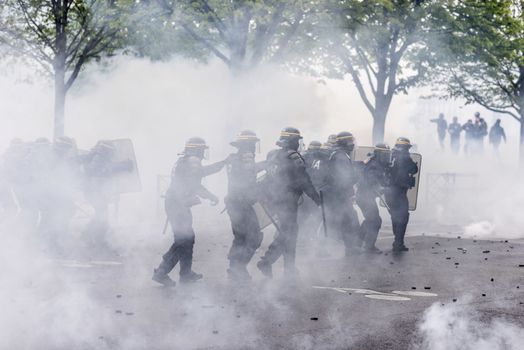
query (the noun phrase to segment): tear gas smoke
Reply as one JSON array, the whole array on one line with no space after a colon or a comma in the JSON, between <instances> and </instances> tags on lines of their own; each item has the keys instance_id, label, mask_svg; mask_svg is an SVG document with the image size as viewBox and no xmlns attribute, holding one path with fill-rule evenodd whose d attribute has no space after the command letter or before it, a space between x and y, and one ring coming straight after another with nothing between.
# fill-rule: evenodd
<instances>
[{"instance_id":1,"label":"tear gas smoke","mask_svg":"<svg viewBox=\"0 0 524 350\"><path fill-rule=\"evenodd\" d=\"M112 217L113 232L108 240L121 255L123 266L115 265L110 273L98 267L97 251L83 251L82 231L92 211L84 204L72 224L66 247L79 246L67 253L76 260L71 262L68 256L51 260L33 235L11 222L2 224L3 243L0 247L0 304L3 315L0 319L0 328L8 335L0 338L0 348L33 348L43 344L48 348L81 347L103 349L129 349L151 347L142 332L147 327L153 333L146 336L157 341L156 348L197 348L247 342L257 349L271 348L279 339L268 342L256 319L270 304L271 324L289 321L293 314L287 314L296 289L288 291L290 298L283 298L271 288L238 292L208 290L207 286L176 290L175 295L162 292L149 286L152 269L173 238L170 234L160 235L164 214L156 209L160 199L157 190L157 175L168 175L186 139L191 136L202 136L211 146L211 161L219 160L231 151L229 143L237 132L246 128L254 130L262 140L262 158L272 148L281 128L290 125L298 127L308 141L315 139L323 141L333 132L348 130L355 134L359 145L369 145L371 120L349 81L329 81L325 85L308 78L293 76L271 67L263 66L244 76L232 77L224 66L216 62L201 66L178 60L160 63L118 56L104 72L91 66L68 99L66 117L66 134L75 138L80 149L89 149L100 139L130 138L134 142L143 189L141 193L124 194L121 198L118 218ZM447 221L462 226L478 221L488 221L479 228L475 225L466 226L466 234L481 235L481 229L487 232L486 238L499 232L511 234L522 225L518 215L524 204L519 198L523 188L511 174L497 184L499 170L509 174L510 167L487 167L483 160L472 161L436 155L432 141L419 125L439 111L424 112L413 96L399 96L392 105L386 138L390 145L398 135L410 136L424 156L422 180L429 171L441 172L473 170L485 175L480 184L486 191L466 188L445 205L441 216L435 217L429 198L421 198L421 210L413 215L415 221ZM2 99L0 145L4 150L12 138L19 137L27 141L51 134L51 87L39 80L14 83L12 75L0 78L0 95ZM494 331L479 339L472 327L479 324L467 314L434 305L427 313L421 329L427 344L437 350L436 340L441 336L454 345L454 335L482 346L484 341L497 343L501 340ZM220 244L232 240L228 219L217 210L203 207L195 208L195 228L198 241L216 241L212 247L225 259L226 251ZM297 329L292 338L296 348L330 349L328 343L350 347L353 339L343 321L334 317L327 321L324 343L307 332L308 328ZM225 271L217 270L224 266L209 260L210 252L200 250L197 242L195 255L196 265L206 266L206 279L216 282L225 279ZM221 197L225 191L225 175L206 180L209 188ZM250 306L251 313L239 315L232 305L237 302ZM464 334L446 328L439 320L449 317ZM514 342L517 328L507 324L504 333ZM90 282L80 281L74 269L80 269ZM496 321L491 328L502 331L503 321ZM126 290L141 291L127 300ZM150 301L142 304L137 295ZM272 233L265 235L265 247ZM381 278L370 273L370 280Z\"/></svg>"},{"instance_id":2,"label":"tear gas smoke","mask_svg":"<svg viewBox=\"0 0 524 350\"><path fill-rule=\"evenodd\" d=\"M521 348L524 341L524 328L520 325L499 317L487 320L469 304L468 306L468 298L464 298L465 302L461 304L451 304L443 305L436 303L426 310L422 321L419 326L419 331L422 338L420 343L412 347L413 350L453 350L457 349L470 350L515 350Z\"/></svg>"}]
</instances>

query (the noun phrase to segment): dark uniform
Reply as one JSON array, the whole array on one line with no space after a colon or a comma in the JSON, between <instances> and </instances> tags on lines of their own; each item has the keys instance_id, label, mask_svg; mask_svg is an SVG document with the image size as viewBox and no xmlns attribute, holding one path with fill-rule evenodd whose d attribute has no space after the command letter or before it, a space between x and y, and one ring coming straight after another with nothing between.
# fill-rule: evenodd
<instances>
[{"instance_id":1,"label":"dark uniform","mask_svg":"<svg viewBox=\"0 0 524 350\"><path fill-rule=\"evenodd\" d=\"M506 141L506 135L503 127L500 125L501 121L500 119L497 119L495 123L491 128L489 134L489 142L492 144L496 154L498 155L498 149L501 142L503 139L505 143Z\"/></svg>"},{"instance_id":2,"label":"dark uniform","mask_svg":"<svg viewBox=\"0 0 524 350\"><path fill-rule=\"evenodd\" d=\"M358 250L361 244L358 235L359 228L358 217L353 205L354 195L354 186L357 182L356 170L350 156L354 147L354 138L352 134L348 132L342 132L337 135L336 142L329 157L328 170L328 177L324 191L325 195L324 199L326 212L326 218L330 233L334 233L335 237L343 240L346 250L346 255L348 255L353 251Z\"/></svg>"},{"instance_id":3,"label":"dark uniform","mask_svg":"<svg viewBox=\"0 0 524 350\"><path fill-rule=\"evenodd\" d=\"M407 191L415 185L415 180L414 176L418 171L418 166L412 159L409 152L411 145L410 141L406 138L400 137L397 140L392 153L392 161L389 174L389 185L385 193L386 201L390 211L394 236L393 249L394 252L400 252L409 250L404 244L404 238L409 218L409 202L407 196Z\"/></svg>"},{"instance_id":4,"label":"dark uniform","mask_svg":"<svg viewBox=\"0 0 524 350\"><path fill-rule=\"evenodd\" d=\"M448 129L448 130L450 137L450 147L452 151L454 154L458 154L460 150L460 136L462 131L462 127L460 123L458 123L458 118L454 116L453 121L453 122L449 124Z\"/></svg>"},{"instance_id":5,"label":"dark uniform","mask_svg":"<svg viewBox=\"0 0 524 350\"><path fill-rule=\"evenodd\" d=\"M245 130L237 135L237 141L230 143L239 150L238 152L230 155L227 167L228 180L228 193L225 199L226 208L230 218L234 238L228 256L230 263L228 274L231 279L251 279L246 267L261 244L263 237L257 216L253 206L259 198L257 183L257 174L264 166L255 162L255 156L256 144L260 141L254 132Z\"/></svg>"},{"instance_id":6,"label":"dark uniform","mask_svg":"<svg viewBox=\"0 0 524 350\"><path fill-rule=\"evenodd\" d=\"M484 149L484 137L488 135L488 127L486 121L480 117L480 113L476 111L475 116L475 120L473 130L473 137L474 153L482 154Z\"/></svg>"},{"instance_id":7,"label":"dark uniform","mask_svg":"<svg viewBox=\"0 0 524 350\"><path fill-rule=\"evenodd\" d=\"M465 140L464 151L467 155L473 153L474 149L473 142L474 144L475 136L475 126L470 118L462 127L462 131L463 129L465 133Z\"/></svg>"},{"instance_id":8,"label":"dark uniform","mask_svg":"<svg viewBox=\"0 0 524 350\"><path fill-rule=\"evenodd\" d=\"M329 153L325 152L322 148L322 144L317 141L311 141L306 152L303 155L304 160L306 167L306 171L310 177L314 187L318 191L320 191L325 183L328 168L327 166L329 157ZM322 220L321 213L318 209L318 207L309 197L303 197L303 200L299 208L298 219L301 235L305 235L310 238L315 238L319 230Z\"/></svg>"},{"instance_id":9,"label":"dark uniform","mask_svg":"<svg viewBox=\"0 0 524 350\"><path fill-rule=\"evenodd\" d=\"M177 162L171 174L171 183L165 198L165 210L174 235L174 242L167 252L163 255L163 259L158 268L154 270L153 280L170 287L176 283L169 278L168 274L180 261L180 282L189 282L201 279L202 275L192 271L193 248L195 240L195 234L192 226L193 222L191 207L200 203L200 198L210 200L215 206L218 202L218 198L204 187L201 183L203 178L218 172L224 167L227 161L222 161L206 166L201 165L204 157L204 152L207 146L202 138L190 138L186 143L184 152Z\"/></svg>"},{"instance_id":10,"label":"dark uniform","mask_svg":"<svg viewBox=\"0 0 524 350\"><path fill-rule=\"evenodd\" d=\"M384 144L377 144L372 156L362 162L358 184L357 185L356 202L362 212L364 219L360 227L359 235L363 243L364 252L374 253L378 254L382 253L375 245L382 222L376 200L379 197L386 185L387 175L387 170L390 165L391 157L391 152L388 146Z\"/></svg>"},{"instance_id":11,"label":"dark uniform","mask_svg":"<svg viewBox=\"0 0 524 350\"><path fill-rule=\"evenodd\" d=\"M105 234L110 230L109 219L109 204L114 193L112 178L116 175L123 172L132 172L134 163L130 160L120 161L117 162L113 160L115 147L111 141L100 140L90 152L82 157L85 180L84 189L86 197L92 206L95 212L93 217L89 223L86 231L94 245L105 244Z\"/></svg>"},{"instance_id":12,"label":"dark uniform","mask_svg":"<svg viewBox=\"0 0 524 350\"><path fill-rule=\"evenodd\" d=\"M444 148L444 141L446 134L447 126L447 122L444 117L444 114L440 113L438 118L429 120L437 124L437 131L439 142L441 148Z\"/></svg>"},{"instance_id":13,"label":"dark uniform","mask_svg":"<svg viewBox=\"0 0 524 350\"><path fill-rule=\"evenodd\" d=\"M282 255L284 259L284 269L287 274L296 274L295 261L298 227L297 220L298 202L303 193L307 195L319 206L321 198L315 189L307 172L304 160L298 152L299 142L302 137L297 129L288 127L282 130L280 138L276 144L282 148L269 152L267 159L267 175L263 183L264 190L270 207L270 212L277 216L278 232L265 254L256 265L268 278L272 276L272 266Z\"/></svg>"},{"instance_id":14,"label":"dark uniform","mask_svg":"<svg viewBox=\"0 0 524 350\"><path fill-rule=\"evenodd\" d=\"M81 168L75 140L68 137L59 137L54 140L52 151L52 155L49 160L51 165L50 175L46 180L46 192L42 199L43 203L40 213L40 230L45 238L48 246L55 250L63 248L60 241L68 234L69 225L75 213L75 206L74 197L80 186L80 180Z\"/></svg>"}]
</instances>

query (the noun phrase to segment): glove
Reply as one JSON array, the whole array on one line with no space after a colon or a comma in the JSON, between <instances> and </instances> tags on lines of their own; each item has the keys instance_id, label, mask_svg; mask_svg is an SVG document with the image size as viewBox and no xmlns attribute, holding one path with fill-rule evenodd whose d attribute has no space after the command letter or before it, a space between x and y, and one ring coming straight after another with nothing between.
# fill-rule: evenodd
<instances>
[{"instance_id":1,"label":"glove","mask_svg":"<svg viewBox=\"0 0 524 350\"><path fill-rule=\"evenodd\" d=\"M211 198L209 198L210 204L211 206L215 206L218 205L219 201L219 198L215 196Z\"/></svg>"}]
</instances>

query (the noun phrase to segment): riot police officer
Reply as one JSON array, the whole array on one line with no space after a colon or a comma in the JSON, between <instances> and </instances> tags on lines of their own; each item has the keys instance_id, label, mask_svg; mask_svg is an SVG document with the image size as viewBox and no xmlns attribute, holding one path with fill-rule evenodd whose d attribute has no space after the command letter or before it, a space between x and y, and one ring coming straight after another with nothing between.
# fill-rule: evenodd
<instances>
[{"instance_id":1,"label":"riot police officer","mask_svg":"<svg viewBox=\"0 0 524 350\"><path fill-rule=\"evenodd\" d=\"M226 208L230 218L234 239L228 255L230 264L228 271L229 278L235 280L248 280L250 276L246 268L262 241L263 237L258 219L253 206L257 201L259 196L257 192L257 173L263 169L263 163L255 163L255 151L259 139L253 131L245 130L238 134L235 141L230 143L237 151L228 157L229 161L227 166L228 182L228 193L225 199Z\"/></svg>"},{"instance_id":2,"label":"riot police officer","mask_svg":"<svg viewBox=\"0 0 524 350\"><path fill-rule=\"evenodd\" d=\"M114 193L112 178L116 175L120 173L133 171L134 164L132 160L116 161L114 159L116 148L112 141L108 140L99 140L90 152L82 157L85 180L84 189L86 197L92 206L95 212L93 217L89 223L86 231L93 245L107 244L105 234L110 230L109 219L109 204Z\"/></svg>"},{"instance_id":3,"label":"riot police officer","mask_svg":"<svg viewBox=\"0 0 524 350\"><path fill-rule=\"evenodd\" d=\"M318 141L310 141L307 151L303 155L306 167L306 170L316 190L320 191L326 180L327 170L327 162L330 155L322 149L322 144ZM321 213L318 209L317 205L310 199L303 196L303 200L299 207L298 219L301 235L312 239L319 240L320 226L322 220ZM320 249L323 247L319 246L317 247Z\"/></svg>"},{"instance_id":4,"label":"riot police officer","mask_svg":"<svg viewBox=\"0 0 524 350\"><path fill-rule=\"evenodd\" d=\"M267 175L263 183L264 188L270 207L270 212L276 216L278 224L277 234L265 254L257 264L260 271L268 277L272 277L272 266L282 255L284 260L284 269L287 275L294 276L297 272L295 265L295 259L298 228L297 219L298 202L303 193L307 194L318 206L320 202L320 197L314 187L306 170L304 159L298 152L302 136L297 128L287 127L282 130L277 144L280 148L269 153L267 159Z\"/></svg>"},{"instance_id":5,"label":"riot police officer","mask_svg":"<svg viewBox=\"0 0 524 350\"><path fill-rule=\"evenodd\" d=\"M361 244L358 235L359 226L358 221L358 216L353 206L354 194L354 186L357 182L357 177L354 165L351 159L351 154L354 148L354 137L350 132L344 131L337 134L336 141L331 153L328 164L328 177L325 188L325 197L326 215L329 231L335 234L335 237L342 239L346 249L346 256L358 251Z\"/></svg>"},{"instance_id":6,"label":"riot police officer","mask_svg":"<svg viewBox=\"0 0 524 350\"><path fill-rule=\"evenodd\" d=\"M407 190L415 186L415 179L414 175L418 172L418 166L412 159L408 150L412 147L410 140L404 137L399 137L396 141L392 154L392 161L389 173L389 185L385 193L386 201L390 211L394 236L393 248L393 252L404 252L409 250L404 243L404 238L409 218L409 203L407 195Z\"/></svg>"},{"instance_id":7,"label":"riot police officer","mask_svg":"<svg viewBox=\"0 0 524 350\"><path fill-rule=\"evenodd\" d=\"M193 223L191 207L200 203L200 198L207 199L214 205L218 204L219 199L201 184L203 178L218 172L225 166L226 160L203 166L202 162L205 152L208 147L203 139L198 137L192 137L186 142L185 147L171 174L171 183L165 198L165 208L168 219L174 234L174 242L165 254L158 268L154 270L153 280L166 286L174 286L175 282L167 275L175 266L180 261L180 282L191 282L201 279L203 275L192 271L192 261L195 236L192 225Z\"/></svg>"},{"instance_id":8,"label":"riot police officer","mask_svg":"<svg viewBox=\"0 0 524 350\"><path fill-rule=\"evenodd\" d=\"M362 212L364 219L360 227L359 235L363 243L363 250L368 253L381 254L382 252L375 245L382 222L379 212L376 200L381 194L386 185L387 173L391 160L391 151L388 145L379 142L375 147L371 156L362 162L359 180L357 185L356 202Z\"/></svg>"}]
</instances>

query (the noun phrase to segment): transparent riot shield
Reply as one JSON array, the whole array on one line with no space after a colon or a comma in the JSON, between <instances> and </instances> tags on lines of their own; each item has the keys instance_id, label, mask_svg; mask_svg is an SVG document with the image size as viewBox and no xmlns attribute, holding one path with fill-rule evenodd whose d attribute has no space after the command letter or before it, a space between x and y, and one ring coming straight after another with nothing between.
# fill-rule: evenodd
<instances>
[{"instance_id":1,"label":"transparent riot shield","mask_svg":"<svg viewBox=\"0 0 524 350\"><path fill-rule=\"evenodd\" d=\"M111 180L113 184L112 187L115 194L134 192L141 192L141 183L137 166L136 158L132 141L129 139L115 139L110 142L115 146L115 150L111 160L116 163L121 162L132 162L132 166L129 171L124 171L118 172L113 176Z\"/></svg>"},{"instance_id":2,"label":"transparent riot shield","mask_svg":"<svg viewBox=\"0 0 524 350\"><path fill-rule=\"evenodd\" d=\"M409 203L409 211L415 211L417 207L418 194L420 178L422 157L419 153L410 153L412 160L416 163L418 167L418 171L415 175L415 186L408 190L407 195ZM374 147L370 146L360 146L354 150L352 156L352 161L359 162L363 161L371 155L374 151ZM385 200L382 197L379 204L384 207Z\"/></svg>"},{"instance_id":3,"label":"transparent riot shield","mask_svg":"<svg viewBox=\"0 0 524 350\"><path fill-rule=\"evenodd\" d=\"M413 161L417 164L418 170L414 177L415 177L415 186L408 190L407 195L409 202L409 210L411 211L415 211L417 207L418 193L420 180L421 168L422 158L421 154L415 153L410 153L411 157Z\"/></svg>"},{"instance_id":4,"label":"transparent riot shield","mask_svg":"<svg viewBox=\"0 0 524 350\"><path fill-rule=\"evenodd\" d=\"M368 158L372 153L373 155L374 147L370 146L357 146L353 151L351 157L352 161L354 161L361 162Z\"/></svg>"},{"instance_id":5,"label":"transparent riot shield","mask_svg":"<svg viewBox=\"0 0 524 350\"><path fill-rule=\"evenodd\" d=\"M260 230L262 230L269 226L273 224L273 220L272 219L265 208L261 203L258 202L253 205L254 209L259 222L260 228Z\"/></svg>"}]
</instances>

